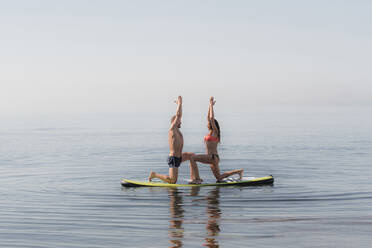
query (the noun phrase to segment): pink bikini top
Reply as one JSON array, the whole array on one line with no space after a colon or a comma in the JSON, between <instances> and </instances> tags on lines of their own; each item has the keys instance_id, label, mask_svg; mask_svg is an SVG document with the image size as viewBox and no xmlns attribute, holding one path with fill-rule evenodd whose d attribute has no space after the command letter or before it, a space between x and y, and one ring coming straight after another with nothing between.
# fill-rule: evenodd
<instances>
[{"instance_id":1,"label":"pink bikini top","mask_svg":"<svg viewBox=\"0 0 372 248\"><path fill-rule=\"evenodd\" d=\"M217 142L220 140L218 139L220 138L216 137L213 136L209 134L204 137L204 141L212 141Z\"/></svg>"}]
</instances>

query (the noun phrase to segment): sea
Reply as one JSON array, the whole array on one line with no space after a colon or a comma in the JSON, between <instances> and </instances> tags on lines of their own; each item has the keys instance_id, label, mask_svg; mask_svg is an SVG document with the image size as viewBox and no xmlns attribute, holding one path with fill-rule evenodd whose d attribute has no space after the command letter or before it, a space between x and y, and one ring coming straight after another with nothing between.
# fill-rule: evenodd
<instances>
[{"instance_id":1,"label":"sea","mask_svg":"<svg viewBox=\"0 0 372 248\"><path fill-rule=\"evenodd\" d=\"M169 152L168 143L168 129L172 113L158 115L154 113L145 114L125 113L86 115L4 117L0 126L0 247L230 247L371 247L372 237L372 107L271 107L253 108L237 113L232 112L216 113L221 129L221 142L219 149L221 171L242 168L246 176L262 176L273 175L275 179L274 185L237 187L167 188L123 188L120 183L123 178L141 180L146 180L150 171L167 174L168 170L166 160ZM205 153L203 137L207 132L205 113L188 113L184 111L181 130L185 139L184 152ZM204 180L214 180L209 165L198 164L201 176ZM179 182L186 182L189 178L189 165L186 161L180 166Z\"/></svg>"}]
</instances>

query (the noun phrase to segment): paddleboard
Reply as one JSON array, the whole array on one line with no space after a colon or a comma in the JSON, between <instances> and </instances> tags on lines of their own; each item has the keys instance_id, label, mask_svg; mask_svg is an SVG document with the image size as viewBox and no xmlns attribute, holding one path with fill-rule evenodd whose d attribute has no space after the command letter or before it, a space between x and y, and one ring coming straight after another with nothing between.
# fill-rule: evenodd
<instances>
[{"instance_id":1,"label":"paddleboard","mask_svg":"<svg viewBox=\"0 0 372 248\"><path fill-rule=\"evenodd\" d=\"M151 182L145 181L139 181L126 179L122 179L121 183L123 187L194 187L217 186L248 186L265 185L269 185L274 183L274 177L270 175L271 176L259 177L244 177L240 180L241 179L227 178L220 182L204 182L201 184L172 184L156 181Z\"/></svg>"}]
</instances>

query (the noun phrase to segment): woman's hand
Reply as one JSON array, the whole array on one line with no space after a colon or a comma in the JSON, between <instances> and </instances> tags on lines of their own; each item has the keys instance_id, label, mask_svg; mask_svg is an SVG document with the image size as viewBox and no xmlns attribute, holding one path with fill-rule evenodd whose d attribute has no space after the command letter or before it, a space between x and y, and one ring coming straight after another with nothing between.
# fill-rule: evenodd
<instances>
[{"instance_id":1,"label":"woman's hand","mask_svg":"<svg viewBox=\"0 0 372 248\"><path fill-rule=\"evenodd\" d=\"M213 106L216 102L214 99L213 95L211 98L210 96L210 104Z\"/></svg>"},{"instance_id":2,"label":"woman's hand","mask_svg":"<svg viewBox=\"0 0 372 248\"><path fill-rule=\"evenodd\" d=\"M173 101L177 104L182 104L182 97L180 96L178 96L177 100Z\"/></svg>"}]
</instances>

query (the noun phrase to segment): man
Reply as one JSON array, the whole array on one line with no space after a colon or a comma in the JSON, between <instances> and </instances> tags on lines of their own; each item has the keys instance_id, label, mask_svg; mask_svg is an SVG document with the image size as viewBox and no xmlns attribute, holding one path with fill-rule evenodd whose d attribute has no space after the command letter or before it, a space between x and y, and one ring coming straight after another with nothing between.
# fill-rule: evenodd
<instances>
[{"instance_id":1,"label":"man","mask_svg":"<svg viewBox=\"0 0 372 248\"><path fill-rule=\"evenodd\" d=\"M183 140L183 136L179 129L181 127L182 109L182 98L180 95L175 102L177 105L176 115L171 118L171 125L168 133L169 137L169 142L170 152L168 157L167 162L169 166L169 175L164 175L156 173L151 171L148 180L150 181L154 178L158 178L165 182L173 184L177 182L178 176L178 169L181 163L185 161L190 160L190 157L195 153L182 153L183 146L184 142ZM199 174L198 169L194 162L192 165L190 162L190 171L191 183L200 183L201 181Z\"/></svg>"}]
</instances>

